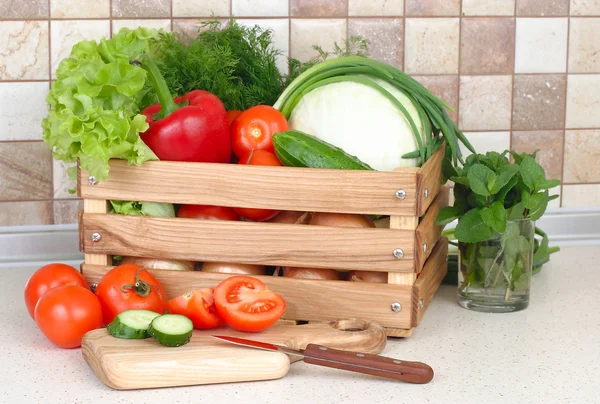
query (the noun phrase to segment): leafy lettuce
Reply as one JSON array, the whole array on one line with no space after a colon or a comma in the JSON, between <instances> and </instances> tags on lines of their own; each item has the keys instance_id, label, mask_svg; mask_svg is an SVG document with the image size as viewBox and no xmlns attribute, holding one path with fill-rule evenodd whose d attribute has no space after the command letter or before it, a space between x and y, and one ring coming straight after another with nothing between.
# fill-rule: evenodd
<instances>
[{"instance_id":1,"label":"leafy lettuce","mask_svg":"<svg viewBox=\"0 0 600 404\"><path fill-rule=\"evenodd\" d=\"M124 159L131 164L139 165L148 160L157 160L156 155L141 140L139 134L148 128L145 117L139 113L139 104L144 95L146 72L141 68L130 63L142 54L151 53L151 43L162 31L141 27L134 30L124 28L111 39L103 39L99 41L82 41L73 46L70 56L60 62L56 75L57 79L53 84L46 100L50 107L47 117L42 121L43 139L52 149L54 158L66 162L79 162L81 167L100 180L106 180L109 175L109 158ZM73 169L69 173L72 177L77 170Z\"/></svg>"}]
</instances>

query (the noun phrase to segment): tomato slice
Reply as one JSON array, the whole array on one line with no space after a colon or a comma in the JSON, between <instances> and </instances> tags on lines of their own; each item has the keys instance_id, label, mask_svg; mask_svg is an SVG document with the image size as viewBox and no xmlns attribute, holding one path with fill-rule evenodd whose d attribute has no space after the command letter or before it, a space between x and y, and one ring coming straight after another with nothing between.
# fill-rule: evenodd
<instances>
[{"instance_id":1,"label":"tomato slice","mask_svg":"<svg viewBox=\"0 0 600 404\"><path fill-rule=\"evenodd\" d=\"M242 275L229 277L215 287L214 296L215 305L219 314L226 324L239 331L252 332L258 332L266 329L275 323L284 313L286 306L284 299L273 291L268 290L263 282L256 278Z\"/></svg>"},{"instance_id":2,"label":"tomato slice","mask_svg":"<svg viewBox=\"0 0 600 404\"><path fill-rule=\"evenodd\" d=\"M196 329L211 329L223 324L223 320L220 318L214 303L213 294L214 289L209 288L205 289L198 289L187 292L182 295L168 301L167 306L169 313L174 314L180 314L189 318Z\"/></svg>"}]
</instances>

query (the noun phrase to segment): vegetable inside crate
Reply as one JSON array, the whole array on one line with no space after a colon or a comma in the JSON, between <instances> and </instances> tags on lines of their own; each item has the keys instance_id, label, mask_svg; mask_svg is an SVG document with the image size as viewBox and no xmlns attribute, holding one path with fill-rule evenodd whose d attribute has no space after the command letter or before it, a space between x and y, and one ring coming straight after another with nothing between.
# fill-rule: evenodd
<instances>
[{"instance_id":1,"label":"vegetable inside crate","mask_svg":"<svg viewBox=\"0 0 600 404\"><path fill-rule=\"evenodd\" d=\"M117 160L110 161L110 180L97 182L89 181L86 171L78 170L78 193L84 200L84 210L80 215L80 248L86 254L82 271L88 282L95 283L110 269L114 255L203 262L253 264L274 267L327 268L387 273L387 283L353 282L342 280L320 280L300 279L266 274L256 276L288 302L283 319L297 321L333 321L342 318L356 317L380 322L391 336L407 336L418 323L446 272L447 239L441 237L442 227L435 224L436 213L448 203L448 191L442 184L441 162L445 152L442 147L421 168L402 168L392 172L300 168L155 161L136 166ZM108 213L108 200L134 200L180 204L194 204L280 210L284 211L389 216L389 225L375 228L356 228L264 222L226 221L117 215ZM149 270L164 287L169 299L193 289L212 287L231 274L196 271Z\"/></svg>"}]
</instances>

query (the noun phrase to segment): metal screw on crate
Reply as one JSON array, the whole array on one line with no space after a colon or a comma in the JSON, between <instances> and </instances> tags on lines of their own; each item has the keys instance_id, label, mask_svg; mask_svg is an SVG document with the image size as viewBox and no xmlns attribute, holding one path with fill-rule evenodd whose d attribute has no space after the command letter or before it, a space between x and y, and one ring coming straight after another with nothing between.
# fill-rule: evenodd
<instances>
[{"instance_id":1,"label":"metal screw on crate","mask_svg":"<svg viewBox=\"0 0 600 404\"><path fill-rule=\"evenodd\" d=\"M402 249L398 248L393 250L393 256L397 259L401 259L404 255L404 253Z\"/></svg>"},{"instance_id":2,"label":"metal screw on crate","mask_svg":"<svg viewBox=\"0 0 600 404\"><path fill-rule=\"evenodd\" d=\"M94 283L90 285L90 290L94 293L98 285L98 283Z\"/></svg>"},{"instance_id":3,"label":"metal screw on crate","mask_svg":"<svg viewBox=\"0 0 600 404\"><path fill-rule=\"evenodd\" d=\"M400 312L402 308L401 304L398 302L393 302L391 305L391 310L394 312Z\"/></svg>"},{"instance_id":4,"label":"metal screw on crate","mask_svg":"<svg viewBox=\"0 0 600 404\"><path fill-rule=\"evenodd\" d=\"M427 198L428 198L429 194L429 189L427 188L425 188L424 193L424 197Z\"/></svg>"},{"instance_id":5,"label":"metal screw on crate","mask_svg":"<svg viewBox=\"0 0 600 404\"><path fill-rule=\"evenodd\" d=\"M89 176L88 181L91 185L96 185L98 182L94 176Z\"/></svg>"},{"instance_id":6,"label":"metal screw on crate","mask_svg":"<svg viewBox=\"0 0 600 404\"><path fill-rule=\"evenodd\" d=\"M396 197L401 200L404 200L406 196L406 192L402 189L400 189L396 191L395 194Z\"/></svg>"},{"instance_id":7,"label":"metal screw on crate","mask_svg":"<svg viewBox=\"0 0 600 404\"><path fill-rule=\"evenodd\" d=\"M102 238L102 237L99 232L94 232L91 237L93 242L97 242L101 240Z\"/></svg>"},{"instance_id":8,"label":"metal screw on crate","mask_svg":"<svg viewBox=\"0 0 600 404\"><path fill-rule=\"evenodd\" d=\"M423 247L421 248L423 248L423 252L426 253L428 249L427 243L423 243Z\"/></svg>"},{"instance_id":9,"label":"metal screw on crate","mask_svg":"<svg viewBox=\"0 0 600 404\"><path fill-rule=\"evenodd\" d=\"M419 308L423 309L422 308L424 307L424 303L423 299L420 299L418 303Z\"/></svg>"}]
</instances>

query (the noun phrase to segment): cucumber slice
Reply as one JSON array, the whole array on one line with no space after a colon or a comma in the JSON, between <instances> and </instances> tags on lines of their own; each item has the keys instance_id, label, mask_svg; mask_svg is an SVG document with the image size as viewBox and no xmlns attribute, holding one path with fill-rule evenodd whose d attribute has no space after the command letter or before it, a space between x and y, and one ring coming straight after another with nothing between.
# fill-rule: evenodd
<instances>
[{"instance_id":1,"label":"cucumber slice","mask_svg":"<svg viewBox=\"0 0 600 404\"><path fill-rule=\"evenodd\" d=\"M176 314L165 314L153 319L148 329L148 332L156 341L165 346L171 347L175 347L187 344L191 338L193 330L193 324L191 320L185 316Z\"/></svg>"},{"instance_id":2,"label":"cucumber slice","mask_svg":"<svg viewBox=\"0 0 600 404\"><path fill-rule=\"evenodd\" d=\"M144 339L149 337L148 330L150 323L161 314L147 310L127 310L117 315L111 323L107 326L107 330L112 336L125 339Z\"/></svg>"}]
</instances>

